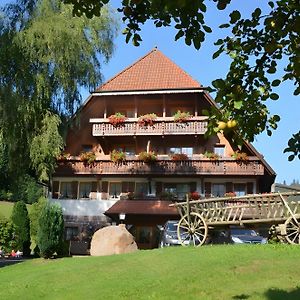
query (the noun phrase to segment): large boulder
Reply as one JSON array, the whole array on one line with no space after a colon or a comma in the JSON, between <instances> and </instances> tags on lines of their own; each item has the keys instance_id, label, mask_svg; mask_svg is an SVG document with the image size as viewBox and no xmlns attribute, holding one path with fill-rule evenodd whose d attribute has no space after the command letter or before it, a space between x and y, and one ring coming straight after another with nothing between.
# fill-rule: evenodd
<instances>
[{"instance_id":1,"label":"large boulder","mask_svg":"<svg viewBox=\"0 0 300 300\"><path fill-rule=\"evenodd\" d=\"M102 228L95 232L92 238L90 252L91 256L101 256L133 252L138 250L136 242L134 241L134 237L128 232L124 224L120 224L119 226L110 226Z\"/></svg>"}]
</instances>

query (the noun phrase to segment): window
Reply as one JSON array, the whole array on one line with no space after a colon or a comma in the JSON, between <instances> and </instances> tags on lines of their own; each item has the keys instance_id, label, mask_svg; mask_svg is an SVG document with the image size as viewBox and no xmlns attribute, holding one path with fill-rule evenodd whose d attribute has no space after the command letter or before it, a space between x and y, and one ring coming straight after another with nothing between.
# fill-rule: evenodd
<instances>
[{"instance_id":1,"label":"window","mask_svg":"<svg viewBox=\"0 0 300 300\"><path fill-rule=\"evenodd\" d=\"M238 183L240 184L234 184L234 191L237 197L238 196L242 196L246 195L246 184L242 183Z\"/></svg>"},{"instance_id":2,"label":"window","mask_svg":"<svg viewBox=\"0 0 300 300\"><path fill-rule=\"evenodd\" d=\"M185 154L190 157L192 157L193 153L193 148L191 147L172 147L171 149L170 147L169 153L172 154Z\"/></svg>"},{"instance_id":3,"label":"window","mask_svg":"<svg viewBox=\"0 0 300 300\"><path fill-rule=\"evenodd\" d=\"M60 189L60 198L64 198L69 199L67 198L72 198L72 187L71 182L61 182Z\"/></svg>"},{"instance_id":4,"label":"window","mask_svg":"<svg viewBox=\"0 0 300 300\"><path fill-rule=\"evenodd\" d=\"M122 189L122 184L119 182L111 182L109 186L109 196L112 198L118 198L120 196Z\"/></svg>"},{"instance_id":5,"label":"window","mask_svg":"<svg viewBox=\"0 0 300 300\"><path fill-rule=\"evenodd\" d=\"M225 185L223 184L212 184L212 193L214 197L223 197L225 194L226 188L225 190Z\"/></svg>"},{"instance_id":6,"label":"window","mask_svg":"<svg viewBox=\"0 0 300 300\"><path fill-rule=\"evenodd\" d=\"M214 153L220 155L218 156L224 157L225 155L225 146L221 145L223 146L215 146L214 149Z\"/></svg>"},{"instance_id":7,"label":"window","mask_svg":"<svg viewBox=\"0 0 300 300\"><path fill-rule=\"evenodd\" d=\"M121 147L117 147L116 149L117 151L121 151L125 153L128 156L135 156L136 153L135 148L136 147L130 146L123 146Z\"/></svg>"},{"instance_id":8,"label":"window","mask_svg":"<svg viewBox=\"0 0 300 300\"><path fill-rule=\"evenodd\" d=\"M137 182L136 185L135 193L140 196L147 195L148 193L148 183L146 182Z\"/></svg>"},{"instance_id":9,"label":"window","mask_svg":"<svg viewBox=\"0 0 300 300\"><path fill-rule=\"evenodd\" d=\"M78 227L65 227L65 240L73 240L77 238L79 233L79 231Z\"/></svg>"},{"instance_id":10,"label":"window","mask_svg":"<svg viewBox=\"0 0 300 300\"><path fill-rule=\"evenodd\" d=\"M132 109L128 108L130 109L123 109L119 111L117 111L129 118L134 118L135 116L135 111L136 110Z\"/></svg>"},{"instance_id":11,"label":"window","mask_svg":"<svg viewBox=\"0 0 300 300\"><path fill-rule=\"evenodd\" d=\"M164 191L170 193L175 194L179 200L185 199L186 195L186 194L190 192L190 186L189 184L171 183L165 183L164 186Z\"/></svg>"},{"instance_id":12,"label":"window","mask_svg":"<svg viewBox=\"0 0 300 300\"><path fill-rule=\"evenodd\" d=\"M79 198L89 198L89 195L92 190L92 183L88 182L84 183L80 183L79 196Z\"/></svg>"}]
</instances>

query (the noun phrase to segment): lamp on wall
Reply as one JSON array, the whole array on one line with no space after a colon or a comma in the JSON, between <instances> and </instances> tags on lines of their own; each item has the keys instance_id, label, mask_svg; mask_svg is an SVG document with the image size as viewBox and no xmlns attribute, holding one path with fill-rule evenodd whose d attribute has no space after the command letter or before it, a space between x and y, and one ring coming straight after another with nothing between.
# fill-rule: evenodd
<instances>
[{"instance_id":1,"label":"lamp on wall","mask_svg":"<svg viewBox=\"0 0 300 300\"><path fill-rule=\"evenodd\" d=\"M119 219L121 224L123 224L124 220L125 220L126 214L124 213L119 213Z\"/></svg>"}]
</instances>

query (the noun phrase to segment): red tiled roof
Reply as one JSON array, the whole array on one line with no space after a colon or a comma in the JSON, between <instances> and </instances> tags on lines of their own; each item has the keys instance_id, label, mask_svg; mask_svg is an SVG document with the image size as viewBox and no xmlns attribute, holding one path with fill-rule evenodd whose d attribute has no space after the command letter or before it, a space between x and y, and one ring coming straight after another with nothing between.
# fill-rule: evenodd
<instances>
[{"instance_id":1,"label":"red tiled roof","mask_svg":"<svg viewBox=\"0 0 300 300\"><path fill-rule=\"evenodd\" d=\"M122 71L102 85L96 91L100 92L103 91L121 91L144 90L178 89L200 88L201 85L156 48L155 48L136 62Z\"/></svg>"},{"instance_id":2,"label":"red tiled roof","mask_svg":"<svg viewBox=\"0 0 300 300\"><path fill-rule=\"evenodd\" d=\"M168 206L173 202L169 201L149 200L120 200L117 202L104 213L109 216L115 215L120 213L124 213L128 215L167 215L178 216L177 208Z\"/></svg>"}]
</instances>

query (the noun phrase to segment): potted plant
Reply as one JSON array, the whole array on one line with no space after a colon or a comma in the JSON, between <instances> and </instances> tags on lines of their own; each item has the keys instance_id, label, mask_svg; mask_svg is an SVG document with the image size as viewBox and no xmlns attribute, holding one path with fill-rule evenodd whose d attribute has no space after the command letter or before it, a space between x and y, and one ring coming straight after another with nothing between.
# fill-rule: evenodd
<instances>
[{"instance_id":1,"label":"potted plant","mask_svg":"<svg viewBox=\"0 0 300 300\"><path fill-rule=\"evenodd\" d=\"M71 158L71 154L70 153L62 152L57 158L57 160L67 160Z\"/></svg>"},{"instance_id":2,"label":"potted plant","mask_svg":"<svg viewBox=\"0 0 300 300\"><path fill-rule=\"evenodd\" d=\"M94 163L96 159L96 156L94 152L90 151L88 152L82 152L80 155L80 160L85 164L90 165Z\"/></svg>"},{"instance_id":3,"label":"potted plant","mask_svg":"<svg viewBox=\"0 0 300 300\"><path fill-rule=\"evenodd\" d=\"M125 161L126 159L126 154L122 151L118 151L114 149L111 153L111 161L113 161L115 163L121 163Z\"/></svg>"},{"instance_id":4,"label":"potted plant","mask_svg":"<svg viewBox=\"0 0 300 300\"><path fill-rule=\"evenodd\" d=\"M138 122L139 125L143 127L152 126L154 125L154 121L157 119L157 115L154 113L149 113L151 114L146 114L139 117Z\"/></svg>"},{"instance_id":5,"label":"potted plant","mask_svg":"<svg viewBox=\"0 0 300 300\"><path fill-rule=\"evenodd\" d=\"M232 157L239 163L247 163L249 158L248 157L247 153L238 151L236 151L230 156Z\"/></svg>"},{"instance_id":6,"label":"potted plant","mask_svg":"<svg viewBox=\"0 0 300 300\"><path fill-rule=\"evenodd\" d=\"M216 153L208 151L207 150L204 154L204 158L205 157L211 160L217 160L219 159L219 155Z\"/></svg>"},{"instance_id":7,"label":"potted plant","mask_svg":"<svg viewBox=\"0 0 300 300\"><path fill-rule=\"evenodd\" d=\"M192 117L189 112L182 112L179 110L173 115L174 119L174 122L179 123L184 123L190 120Z\"/></svg>"},{"instance_id":8,"label":"potted plant","mask_svg":"<svg viewBox=\"0 0 300 300\"><path fill-rule=\"evenodd\" d=\"M155 152L151 151L148 152L144 151L142 152L140 152L138 158L146 163L151 163L156 161L157 160L157 156Z\"/></svg>"},{"instance_id":9,"label":"potted plant","mask_svg":"<svg viewBox=\"0 0 300 300\"><path fill-rule=\"evenodd\" d=\"M175 153L177 154L173 154L172 153L171 158L173 161L177 161L188 160L189 159L187 155L183 153Z\"/></svg>"},{"instance_id":10,"label":"potted plant","mask_svg":"<svg viewBox=\"0 0 300 300\"><path fill-rule=\"evenodd\" d=\"M127 118L126 116L119 112L116 113L108 117L109 122L114 126L116 127L119 126L123 125L125 121Z\"/></svg>"}]
</instances>

